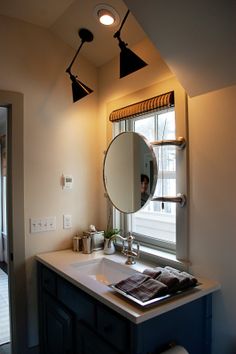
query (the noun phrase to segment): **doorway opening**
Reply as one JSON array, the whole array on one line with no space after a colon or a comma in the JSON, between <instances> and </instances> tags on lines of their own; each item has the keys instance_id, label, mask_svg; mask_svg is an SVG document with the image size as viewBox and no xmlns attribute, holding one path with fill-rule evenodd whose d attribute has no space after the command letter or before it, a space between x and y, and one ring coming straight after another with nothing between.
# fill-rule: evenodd
<instances>
[{"instance_id":1,"label":"doorway opening","mask_svg":"<svg viewBox=\"0 0 236 354\"><path fill-rule=\"evenodd\" d=\"M10 354L10 319L9 296L9 280L8 276L9 272L8 244L7 215L7 142L7 126L8 108L6 107L0 106L0 353L3 351Z\"/></svg>"},{"instance_id":2,"label":"doorway opening","mask_svg":"<svg viewBox=\"0 0 236 354\"><path fill-rule=\"evenodd\" d=\"M8 271L10 322L10 333L11 343L0 346L0 354L25 354L28 352L27 339L27 304L26 281L25 256L24 194L24 164L23 141L24 113L23 115L24 97L22 93L0 90L0 107L7 108L7 189L7 230L8 264L7 271Z\"/></svg>"}]
</instances>

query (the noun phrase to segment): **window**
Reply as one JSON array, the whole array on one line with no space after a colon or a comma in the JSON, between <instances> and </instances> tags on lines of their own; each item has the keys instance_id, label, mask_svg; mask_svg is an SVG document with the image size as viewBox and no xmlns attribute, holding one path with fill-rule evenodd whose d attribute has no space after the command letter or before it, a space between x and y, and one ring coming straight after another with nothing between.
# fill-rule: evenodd
<instances>
[{"instance_id":1,"label":"window","mask_svg":"<svg viewBox=\"0 0 236 354\"><path fill-rule=\"evenodd\" d=\"M145 243L163 247L170 249L175 249L176 239L176 207L174 203L163 203L152 201L139 211L126 217L128 218L129 230L133 232L138 240ZM134 131L144 136L149 141L172 139L176 138L175 119L175 114L174 107L170 109L150 114L145 114L136 118L126 120L122 122L114 123L114 136L123 131ZM158 180L155 193L155 196L176 196L176 148L172 146L163 146L154 148L158 164ZM125 223L127 224L127 219Z\"/></svg>"},{"instance_id":2,"label":"window","mask_svg":"<svg viewBox=\"0 0 236 354\"><path fill-rule=\"evenodd\" d=\"M143 250L146 256L149 252L151 257L160 255L161 257L165 257L164 252L160 253L159 250L175 254L175 257L166 254L166 259L177 259L183 261L188 261L188 173L187 166L188 146L187 113L187 96L183 89L175 79L165 81L165 89L169 89L168 93L164 93L160 92L161 87L157 84L152 92L156 92L160 95L139 102L133 103L133 94L116 100L110 103L108 107L109 115L109 119L112 124L112 128L113 137L124 131L134 131L144 136L148 141L176 139L183 136L187 142L187 146L182 150L174 146L169 145L165 146L153 146L157 158L158 168L158 181L155 192L155 196L160 197L165 196L175 196L180 193L186 196L187 204L183 207L177 203L161 203L156 201L152 201L145 207L136 213L132 214L122 214L113 207L113 226L122 230L124 235L129 231L133 233L140 244L146 246ZM141 91L135 96L140 97L147 96L146 90ZM131 103L124 107L123 101Z\"/></svg>"}]
</instances>

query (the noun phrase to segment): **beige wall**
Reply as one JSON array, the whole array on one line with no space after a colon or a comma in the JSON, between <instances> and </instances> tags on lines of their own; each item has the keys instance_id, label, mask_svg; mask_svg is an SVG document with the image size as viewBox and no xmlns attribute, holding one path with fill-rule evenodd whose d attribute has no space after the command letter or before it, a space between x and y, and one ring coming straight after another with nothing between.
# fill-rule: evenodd
<instances>
[{"instance_id":1,"label":"beige wall","mask_svg":"<svg viewBox=\"0 0 236 354\"><path fill-rule=\"evenodd\" d=\"M235 279L236 259L235 255L236 245L235 231L236 227L236 215L235 211L236 189L235 185L236 175L236 148L235 144L236 120L236 109L234 103L236 95L236 85L224 89L189 99L190 183L190 259L192 263L192 271L196 274L216 279L221 282L222 290L214 296L213 307L213 354L231 354L236 352L236 338L235 334L236 320L236 313L235 298L236 294Z\"/></svg>"},{"instance_id":2,"label":"beige wall","mask_svg":"<svg viewBox=\"0 0 236 354\"><path fill-rule=\"evenodd\" d=\"M31 261L31 257L40 252L66 248L71 246L71 237L76 231L86 229L90 223L98 224L97 201L97 160L96 151L97 111L97 70L80 56L78 69L78 63L74 67L75 71L79 73L81 81L94 89L94 93L77 103L72 104L71 86L65 70L75 52L45 29L1 16L0 21L0 41L1 45L0 68L0 89L24 93L24 148L25 178L25 230L28 288L29 321L29 345L37 344L37 328L35 298L36 274ZM57 231L30 235L29 228L29 217L57 216ZM60 184L61 173L70 174L74 177L74 186L72 191L63 191ZM72 230L63 230L62 223L63 212L72 215L73 226Z\"/></svg>"}]
</instances>

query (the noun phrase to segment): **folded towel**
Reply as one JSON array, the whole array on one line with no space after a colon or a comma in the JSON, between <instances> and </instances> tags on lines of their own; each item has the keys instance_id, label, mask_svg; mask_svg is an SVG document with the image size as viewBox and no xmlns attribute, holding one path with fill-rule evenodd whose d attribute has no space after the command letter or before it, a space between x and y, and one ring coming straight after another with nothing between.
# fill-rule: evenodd
<instances>
[{"instance_id":1,"label":"folded towel","mask_svg":"<svg viewBox=\"0 0 236 354\"><path fill-rule=\"evenodd\" d=\"M128 292L140 285L144 282L151 278L150 277L146 275L141 273L137 273L128 278L125 279L115 284L115 287L125 292Z\"/></svg>"},{"instance_id":2,"label":"folded towel","mask_svg":"<svg viewBox=\"0 0 236 354\"><path fill-rule=\"evenodd\" d=\"M169 266L167 266L164 268L176 276L179 280L179 289L177 290L184 290L188 288L196 285L198 281L195 277L186 272L182 272L176 269Z\"/></svg>"},{"instance_id":3,"label":"folded towel","mask_svg":"<svg viewBox=\"0 0 236 354\"><path fill-rule=\"evenodd\" d=\"M195 286L198 282L197 278L190 274L186 272L182 272L181 274L185 276L189 277L191 284L191 286Z\"/></svg>"},{"instance_id":4,"label":"folded towel","mask_svg":"<svg viewBox=\"0 0 236 354\"><path fill-rule=\"evenodd\" d=\"M148 268L146 269L144 269L143 274L147 275L154 279L158 277L161 274L162 270L155 268L156 269Z\"/></svg>"},{"instance_id":5,"label":"folded towel","mask_svg":"<svg viewBox=\"0 0 236 354\"><path fill-rule=\"evenodd\" d=\"M180 281L179 280L174 273L172 273L169 271L165 269L163 269L163 270L159 276L156 279L167 286L170 293L172 293L178 290Z\"/></svg>"},{"instance_id":6,"label":"folded towel","mask_svg":"<svg viewBox=\"0 0 236 354\"><path fill-rule=\"evenodd\" d=\"M140 300L143 302L147 301L155 297L158 297L166 295L168 291L168 287L162 283L157 280L150 278L144 282L140 285L134 288L130 291L127 293Z\"/></svg>"}]
</instances>

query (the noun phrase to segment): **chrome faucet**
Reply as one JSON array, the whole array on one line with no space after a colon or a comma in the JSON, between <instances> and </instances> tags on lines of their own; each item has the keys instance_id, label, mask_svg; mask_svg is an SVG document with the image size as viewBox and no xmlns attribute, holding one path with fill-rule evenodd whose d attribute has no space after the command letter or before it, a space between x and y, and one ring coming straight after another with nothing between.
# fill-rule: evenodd
<instances>
[{"instance_id":1,"label":"chrome faucet","mask_svg":"<svg viewBox=\"0 0 236 354\"><path fill-rule=\"evenodd\" d=\"M137 241L137 250L133 249L133 245L135 237L130 233L129 233L127 237L123 237L118 234L111 237L108 242L108 247L110 247L110 244L112 240L118 238L122 240L123 242L122 253L126 256L127 256L126 264L131 265L136 263L135 259L139 257L140 255L139 244ZM128 245L129 246L125 247L124 242L127 241Z\"/></svg>"}]
</instances>

